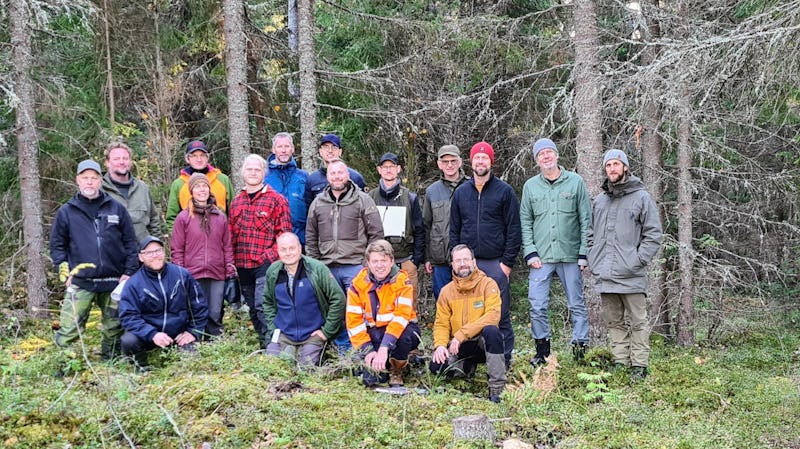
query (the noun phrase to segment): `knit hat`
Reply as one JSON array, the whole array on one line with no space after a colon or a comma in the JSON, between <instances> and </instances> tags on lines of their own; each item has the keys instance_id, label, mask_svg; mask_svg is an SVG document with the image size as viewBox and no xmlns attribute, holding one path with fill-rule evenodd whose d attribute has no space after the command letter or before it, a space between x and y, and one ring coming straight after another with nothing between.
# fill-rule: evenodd
<instances>
[{"instance_id":1,"label":"knit hat","mask_svg":"<svg viewBox=\"0 0 800 449\"><path fill-rule=\"evenodd\" d=\"M194 187L201 183L205 184L210 190L210 183L206 175L202 173L197 172L192 174L188 181L188 187L190 194Z\"/></svg>"},{"instance_id":2,"label":"knit hat","mask_svg":"<svg viewBox=\"0 0 800 449\"><path fill-rule=\"evenodd\" d=\"M321 146L326 143L330 143L334 145L335 147L340 148L341 148L340 139L336 134L327 134L322 137L322 138L320 142L320 146Z\"/></svg>"},{"instance_id":3,"label":"knit hat","mask_svg":"<svg viewBox=\"0 0 800 449\"><path fill-rule=\"evenodd\" d=\"M79 163L77 170L77 174L80 175L83 171L88 170L95 170L98 174L102 174L101 168L99 164L95 161L90 159L88 159Z\"/></svg>"},{"instance_id":4,"label":"knit hat","mask_svg":"<svg viewBox=\"0 0 800 449\"><path fill-rule=\"evenodd\" d=\"M208 151L206 146L205 143L199 140L193 140L187 144L186 151L187 155L192 153L195 151L199 150L204 152L208 154Z\"/></svg>"},{"instance_id":5,"label":"knit hat","mask_svg":"<svg viewBox=\"0 0 800 449\"><path fill-rule=\"evenodd\" d=\"M557 153L557 149L556 144L551 140L546 138L542 138L537 140L533 146L533 156L535 160L537 158L540 151L546 149L551 149Z\"/></svg>"},{"instance_id":6,"label":"knit hat","mask_svg":"<svg viewBox=\"0 0 800 449\"><path fill-rule=\"evenodd\" d=\"M489 157L492 164L494 163L495 155L494 150L490 144L484 141L481 141L472 146L470 153L470 160L472 160L475 155L479 153L485 154Z\"/></svg>"},{"instance_id":7,"label":"knit hat","mask_svg":"<svg viewBox=\"0 0 800 449\"><path fill-rule=\"evenodd\" d=\"M616 149L611 149L605 153L603 160L603 167L611 160L616 159L623 163L624 165L629 167L629 162L626 154L622 150Z\"/></svg>"},{"instance_id":8,"label":"knit hat","mask_svg":"<svg viewBox=\"0 0 800 449\"><path fill-rule=\"evenodd\" d=\"M445 156L449 155L460 158L460 150L457 146L453 145L443 145L438 151L437 155L437 159L440 159Z\"/></svg>"}]
</instances>

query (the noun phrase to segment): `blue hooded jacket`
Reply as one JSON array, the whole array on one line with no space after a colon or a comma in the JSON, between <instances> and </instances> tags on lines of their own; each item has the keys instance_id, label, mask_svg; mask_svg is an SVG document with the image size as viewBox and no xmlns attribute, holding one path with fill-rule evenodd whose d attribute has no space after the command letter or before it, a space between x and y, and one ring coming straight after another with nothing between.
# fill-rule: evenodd
<instances>
[{"instance_id":1,"label":"blue hooded jacket","mask_svg":"<svg viewBox=\"0 0 800 449\"><path fill-rule=\"evenodd\" d=\"M263 181L286 198L289 204L293 231L298 237L302 245L305 245L305 230L307 218L307 211L308 205L305 200L306 183L308 178L308 174L297 166L295 159L293 158L286 164L278 164L274 154L269 156L268 161L268 170Z\"/></svg>"}]
</instances>

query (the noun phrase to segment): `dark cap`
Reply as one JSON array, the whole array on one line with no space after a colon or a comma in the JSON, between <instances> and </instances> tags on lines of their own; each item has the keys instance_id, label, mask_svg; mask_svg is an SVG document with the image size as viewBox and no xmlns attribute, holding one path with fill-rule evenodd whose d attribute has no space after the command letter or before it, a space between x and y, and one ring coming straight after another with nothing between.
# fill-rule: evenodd
<instances>
[{"instance_id":1,"label":"dark cap","mask_svg":"<svg viewBox=\"0 0 800 449\"><path fill-rule=\"evenodd\" d=\"M378 163L378 166L382 165L384 162L389 161L395 164L395 165L399 165L399 159L394 153L388 152L384 154L383 154Z\"/></svg>"},{"instance_id":2,"label":"dark cap","mask_svg":"<svg viewBox=\"0 0 800 449\"><path fill-rule=\"evenodd\" d=\"M163 247L164 247L164 243L158 238L154 236L148 235L148 236L142 239L139 245L139 251L143 251L149 244L155 242L159 244Z\"/></svg>"},{"instance_id":3,"label":"dark cap","mask_svg":"<svg viewBox=\"0 0 800 449\"><path fill-rule=\"evenodd\" d=\"M437 158L440 159L445 156L448 155L460 158L460 150L457 146L453 145L444 145L439 149L437 154Z\"/></svg>"},{"instance_id":4,"label":"dark cap","mask_svg":"<svg viewBox=\"0 0 800 449\"><path fill-rule=\"evenodd\" d=\"M208 151L205 143L199 140L193 140L187 144L186 151L187 155L199 150L204 152L208 154Z\"/></svg>"},{"instance_id":5,"label":"dark cap","mask_svg":"<svg viewBox=\"0 0 800 449\"><path fill-rule=\"evenodd\" d=\"M88 159L79 163L77 170L77 175L81 174L84 170L95 170L98 174L102 174L101 168L99 164L95 161L90 159Z\"/></svg>"},{"instance_id":6,"label":"dark cap","mask_svg":"<svg viewBox=\"0 0 800 449\"><path fill-rule=\"evenodd\" d=\"M336 134L327 134L322 137L322 138L320 142L320 146L321 146L326 143L332 143L335 147L340 148L341 148L340 139Z\"/></svg>"}]
</instances>

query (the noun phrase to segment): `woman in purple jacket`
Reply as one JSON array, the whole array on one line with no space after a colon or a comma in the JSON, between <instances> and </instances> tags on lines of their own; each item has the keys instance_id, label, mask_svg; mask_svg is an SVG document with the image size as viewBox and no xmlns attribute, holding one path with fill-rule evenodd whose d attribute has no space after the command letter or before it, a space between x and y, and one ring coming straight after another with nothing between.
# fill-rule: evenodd
<instances>
[{"instance_id":1,"label":"woman in purple jacket","mask_svg":"<svg viewBox=\"0 0 800 449\"><path fill-rule=\"evenodd\" d=\"M188 185L192 197L192 201L188 208L180 212L174 223L170 246L173 263L186 268L198 282L203 290L208 303L208 321L205 331L207 337L219 336L222 332L223 300L226 278L236 277L230 231L225 214L217 208L207 177L200 173L195 173L189 178Z\"/></svg>"}]
</instances>

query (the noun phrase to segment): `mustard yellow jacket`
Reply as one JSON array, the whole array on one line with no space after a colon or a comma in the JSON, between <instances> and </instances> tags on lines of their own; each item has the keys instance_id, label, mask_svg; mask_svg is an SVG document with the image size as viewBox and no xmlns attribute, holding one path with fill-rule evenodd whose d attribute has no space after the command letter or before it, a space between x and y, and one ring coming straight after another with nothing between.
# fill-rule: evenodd
<instances>
[{"instance_id":1,"label":"mustard yellow jacket","mask_svg":"<svg viewBox=\"0 0 800 449\"><path fill-rule=\"evenodd\" d=\"M441 346L447 347L451 339L455 338L461 342L478 336L484 327L488 325L498 325L501 313L501 299L498 286L495 281L486 275L483 271L476 269L471 275L465 278L454 276L452 282L448 284L441 290L437 304L436 317L433 330L433 338L434 348Z\"/></svg>"}]
</instances>

